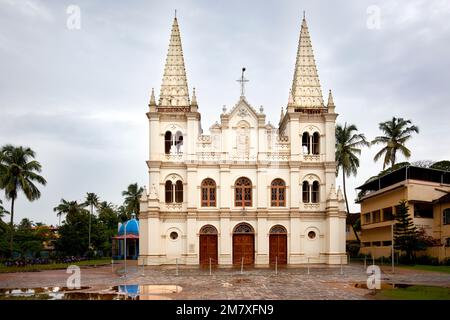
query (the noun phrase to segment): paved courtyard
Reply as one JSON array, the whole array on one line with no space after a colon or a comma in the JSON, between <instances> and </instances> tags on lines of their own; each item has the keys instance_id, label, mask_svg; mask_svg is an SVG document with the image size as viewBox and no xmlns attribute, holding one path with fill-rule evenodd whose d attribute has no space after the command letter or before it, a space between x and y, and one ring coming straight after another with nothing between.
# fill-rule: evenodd
<instances>
[{"instance_id":1,"label":"paved courtyard","mask_svg":"<svg viewBox=\"0 0 450 320\"><path fill-rule=\"evenodd\" d=\"M164 290L151 295L151 299L229 299L233 300L250 299L280 299L284 300L297 299L344 299L348 300L363 299L371 299L370 291L364 288L356 288L356 284L366 283L367 277L361 264L353 264L343 267L341 275L341 266L311 266L308 271L307 266L299 266L279 269L276 275L274 268L245 268L242 274L240 268L213 268L210 276L209 268L164 266L143 268L129 263L127 267L127 276L124 277L124 263L113 265L115 266L85 267L81 269L81 286L90 288L83 290L90 292L106 292L115 286L128 284L137 285L166 285L181 287L173 293ZM67 279L70 275L64 270L20 273L8 273L0 274L0 288L65 287ZM450 287L450 275L442 273L414 271L397 269L395 274L390 274L390 268L385 268L382 277L382 284L388 285L392 283L401 284L417 284L446 286Z\"/></svg>"}]
</instances>

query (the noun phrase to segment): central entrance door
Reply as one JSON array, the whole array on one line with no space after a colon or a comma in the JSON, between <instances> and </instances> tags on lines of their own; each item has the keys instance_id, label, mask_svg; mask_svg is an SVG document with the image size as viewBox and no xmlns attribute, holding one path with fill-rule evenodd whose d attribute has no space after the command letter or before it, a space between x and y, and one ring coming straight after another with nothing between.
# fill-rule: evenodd
<instances>
[{"instance_id":1,"label":"central entrance door","mask_svg":"<svg viewBox=\"0 0 450 320\"><path fill-rule=\"evenodd\" d=\"M254 240L254 233L253 229L250 225L246 224L239 224L235 229L233 233L233 264L254 264L255 251Z\"/></svg>"},{"instance_id":2,"label":"central entrance door","mask_svg":"<svg viewBox=\"0 0 450 320\"><path fill-rule=\"evenodd\" d=\"M269 242L269 260L270 264L287 264L287 232L284 227L280 225L275 225L277 226L272 227L270 231Z\"/></svg>"},{"instance_id":3,"label":"central entrance door","mask_svg":"<svg viewBox=\"0 0 450 320\"><path fill-rule=\"evenodd\" d=\"M200 234L199 238L200 246L199 244L200 252L199 261L201 265L210 265L208 264L217 265L218 263L218 241L217 230L214 226L206 225L200 230Z\"/></svg>"}]
</instances>

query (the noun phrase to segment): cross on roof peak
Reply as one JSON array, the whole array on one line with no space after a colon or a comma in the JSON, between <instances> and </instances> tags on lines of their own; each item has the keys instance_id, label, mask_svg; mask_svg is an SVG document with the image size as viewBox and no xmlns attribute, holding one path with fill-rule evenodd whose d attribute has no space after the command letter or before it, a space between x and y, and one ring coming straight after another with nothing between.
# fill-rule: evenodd
<instances>
[{"instance_id":1,"label":"cross on roof peak","mask_svg":"<svg viewBox=\"0 0 450 320\"><path fill-rule=\"evenodd\" d=\"M250 81L246 79L245 80L244 74L246 70L245 66L244 68L243 66L242 71L241 78L235 81L240 82L241 88L241 97L244 97L245 95L245 83Z\"/></svg>"}]
</instances>

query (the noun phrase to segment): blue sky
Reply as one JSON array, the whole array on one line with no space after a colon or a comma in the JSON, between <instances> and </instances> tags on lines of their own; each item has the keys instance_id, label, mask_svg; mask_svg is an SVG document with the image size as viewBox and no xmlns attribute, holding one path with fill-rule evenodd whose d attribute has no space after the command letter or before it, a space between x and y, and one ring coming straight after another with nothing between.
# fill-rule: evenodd
<instances>
[{"instance_id":1,"label":"blue sky","mask_svg":"<svg viewBox=\"0 0 450 320\"><path fill-rule=\"evenodd\" d=\"M81 200L87 192L96 192L102 199L118 204L122 201L121 192L131 182L147 183L148 123L145 114L151 88L159 93L173 16L177 8L190 90L196 88L203 128L205 132L218 119L223 105L232 106L239 98L239 86L236 82L242 66L247 68L246 76L250 81L246 89L247 100L255 107L264 106L268 121L277 124L281 107L286 105L293 75L302 11L306 13L323 93L332 88L339 122L354 123L370 139L379 134L378 123L395 116L411 119L422 131L407 144L413 151L411 161L450 159L449 137L450 61L450 2L437 0L393 1L170 1L76 1L0 0L0 145L7 143L31 146L36 152L48 182L39 201L29 203L20 195L16 208L16 223L23 217L54 224L58 221L52 209L62 199ZM379 171L383 164L372 162L377 147L362 151L360 174L347 183L350 204L355 196L354 188ZM68 5L78 5L81 15L81 29L72 31L67 28ZM371 5L380 9L380 29L369 28L367 22L372 16ZM358 211L358 205L352 205L352 211Z\"/></svg>"}]
</instances>

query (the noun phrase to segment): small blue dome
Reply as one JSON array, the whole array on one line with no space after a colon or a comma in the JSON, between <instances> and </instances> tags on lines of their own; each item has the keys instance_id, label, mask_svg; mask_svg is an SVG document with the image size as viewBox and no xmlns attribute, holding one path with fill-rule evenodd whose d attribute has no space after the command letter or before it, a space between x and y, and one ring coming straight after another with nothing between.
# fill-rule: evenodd
<instances>
[{"instance_id":1,"label":"small blue dome","mask_svg":"<svg viewBox=\"0 0 450 320\"><path fill-rule=\"evenodd\" d=\"M133 218L119 225L119 229L118 234L120 236L124 235L124 226L126 223L126 234L130 234L139 235L139 221L137 220L133 217Z\"/></svg>"}]
</instances>

